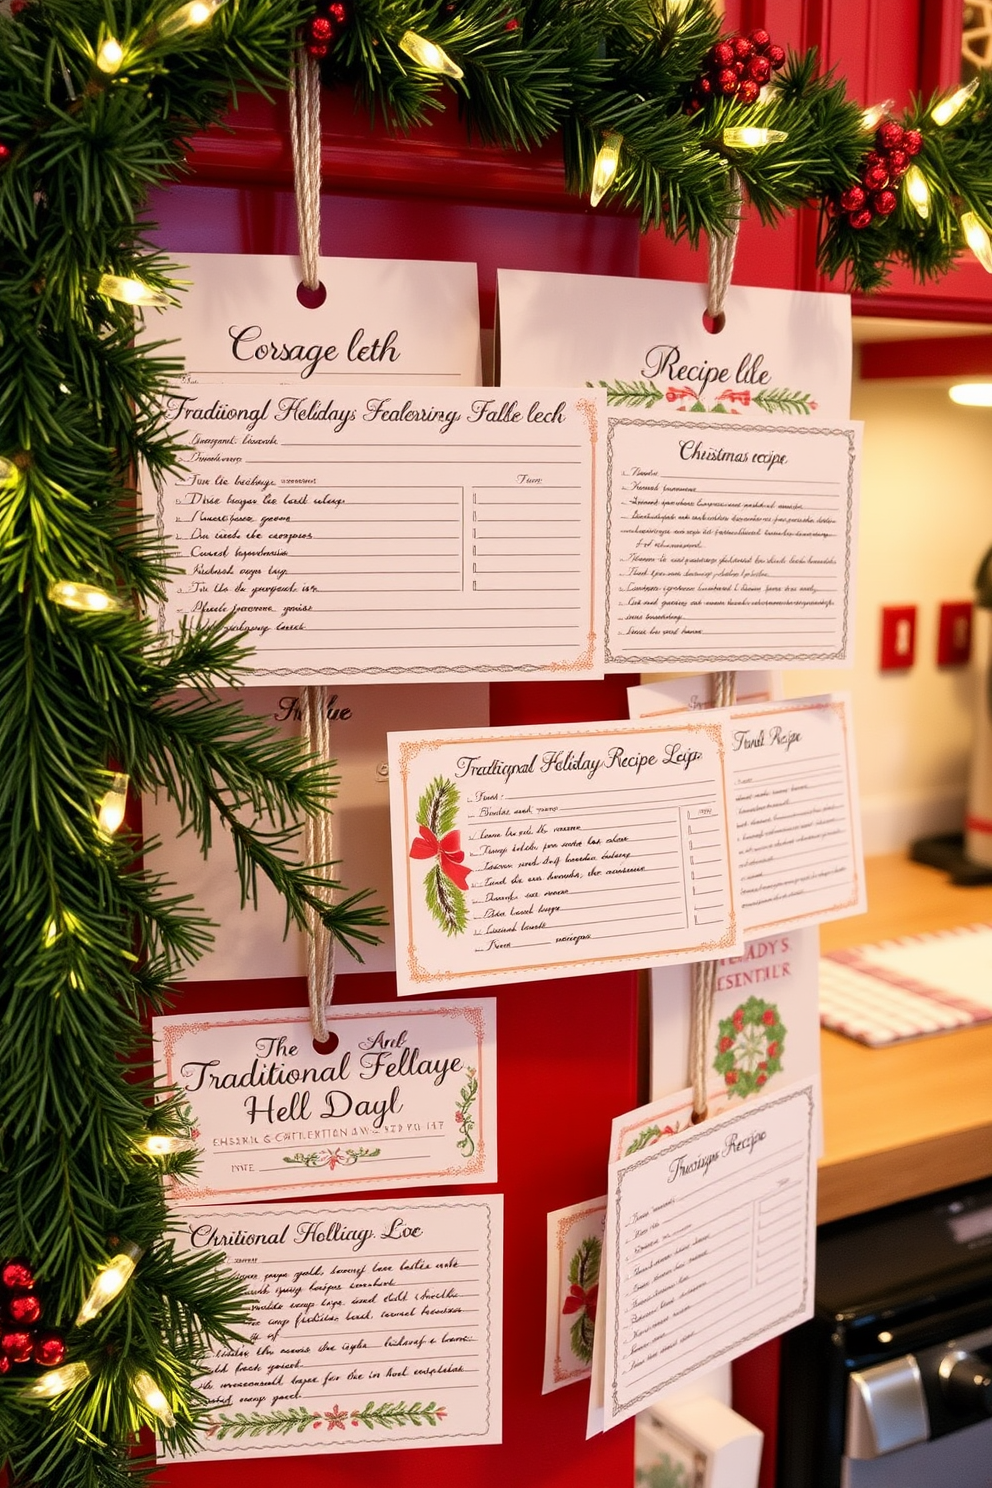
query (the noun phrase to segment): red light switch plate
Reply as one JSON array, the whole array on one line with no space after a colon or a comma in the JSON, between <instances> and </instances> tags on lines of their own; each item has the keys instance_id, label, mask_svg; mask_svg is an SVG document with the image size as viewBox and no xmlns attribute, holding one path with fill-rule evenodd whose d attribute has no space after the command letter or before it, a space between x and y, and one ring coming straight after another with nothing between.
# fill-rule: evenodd
<instances>
[{"instance_id":1,"label":"red light switch plate","mask_svg":"<svg viewBox=\"0 0 992 1488\"><path fill-rule=\"evenodd\" d=\"M944 602L940 604L939 612L937 648L937 665L950 667L967 665L971 657L972 605L970 601L957 602Z\"/></svg>"},{"instance_id":2,"label":"red light switch plate","mask_svg":"<svg viewBox=\"0 0 992 1488\"><path fill-rule=\"evenodd\" d=\"M884 671L909 669L913 665L915 658L915 647L917 606L885 606L881 612L881 628L880 669Z\"/></svg>"}]
</instances>

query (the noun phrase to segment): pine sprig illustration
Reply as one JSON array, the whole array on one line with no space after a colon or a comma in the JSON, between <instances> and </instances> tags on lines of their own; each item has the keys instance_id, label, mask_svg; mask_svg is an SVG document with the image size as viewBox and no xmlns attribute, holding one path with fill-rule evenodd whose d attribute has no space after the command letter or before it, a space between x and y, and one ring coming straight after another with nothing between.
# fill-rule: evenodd
<instances>
[{"instance_id":1,"label":"pine sprig illustration","mask_svg":"<svg viewBox=\"0 0 992 1488\"><path fill-rule=\"evenodd\" d=\"M594 1236L588 1236L583 1240L570 1261L568 1275L571 1286L586 1294L598 1284L602 1252L602 1241ZM589 1306L585 1304L571 1327L569 1336L572 1349L576 1357L588 1364L592 1362L595 1321L594 1315L590 1315Z\"/></svg>"},{"instance_id":2,"label":"pine sprig illustration","mask_svg":"<svg viewBox=\"0 0 992 1488\"><path fill-rule=\"evenodd\" d=\"M666 391L650 380L637 380L630 382L619 380L612 383L602 380L597 384L607 391L607 401L610 406L640 406L651 408L657 403L665 400Z\"/></svg>"},{"instance_id":3,"label":"pine sprig illustration","mask_svg":"<svg viewBox=\"0 0 992 1488\"><path fill-rule=\"evenodd\" d=\"M460 1131L460 1137L456 1145L466 1158L472 1157L477 1149L473 1134L475 1123L472 1108L477 1098L479 1087L478 1079L474 1068L469 1067L466 1071L466 1082L460 1090L455 1119Z\"/></svg>"},{"instance_id":4,"label":"pine sprig illustration","mask_svg":"<svg viewBox=\"0 0 992 1488\"><path fill-rule=\"evenodd\" d=\"M362 1410L352 1410L351 1421L363 1424L371 1430L379 1427L390 1429L396 1426L409 1426L419 1427L426 1424L435 1428L447 1412L434 1402L424 1403L384 1402L377 1404L371 1400Z\"/></svg>"},{"instance_id":5,"label":"pine sprig illustration","mask_svg":"<svg viewBox=\"0 0 992 1488\"><path fill-rule=\"evenodd\" d=\"M811 400L811 394L791 391L784 388L764 390L753 396L752 403L767 413L780 413L810 415L815 407Z\"/></svg>"},{"instance_id":6,"label":"pine sprig illustration","mask_svg":"<svg viewBox=\"0 0 992 1488\"><path fill-rule=\"evenodd\" d=\"M302 1407L268 1413L253 1412L249 1413L237 1412L230 1416L218 1414L208 1433L219 1441L229 1436L233 1439L252 1438L268 1435L287 1435L294 1431L302 1433L320 1417Z\"/></svg>"},{"instance_id":7,"label":"pine sprig illustration","mask_svg":"<svg viewBox=\"0 0 992 1488\"><path fill-rule=\"evenodd\" d=\"M448 936L463 933L467 927L468 915L465 898L461 891L446 878L439 865L431 869L425 881L426 900L429 911Z\"/></svg>"},{"instance_id":8,"label":"pine sprig illustration","mask_svg":"<svg viewBox=\"0 0 992 1488\"><path fill-rule=\"evenodd\" d=\"M455 827L460 796L457 787L449 780L443 777L436 777L420 797L416 818L417 823L426 827L439 839Z\"/></svg>"},{"instance_id":9,"label":"pine sprig illustration","mask_svg":"<svg viewBox=\"0 0 992 1488\"><path fill-rule=\"evenodd\" d=\"M638 1134L625 1150L625 1156L640 1151L660 1138L665 1132L662 1128L656 1125L652 1125L647 1127ZM667 1128L670 1134L673 1128Z\"/></svg>"}]
</instances>

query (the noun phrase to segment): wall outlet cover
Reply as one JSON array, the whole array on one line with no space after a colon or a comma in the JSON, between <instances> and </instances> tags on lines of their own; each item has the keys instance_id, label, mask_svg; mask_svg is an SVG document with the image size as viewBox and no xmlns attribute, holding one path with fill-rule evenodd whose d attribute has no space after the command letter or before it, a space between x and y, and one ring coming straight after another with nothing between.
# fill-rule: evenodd
<instances>
[{"instance_id":1,"label":"wall outlet cover","mask_svg":"<svg viewBox=\"0 0 992 1488\"><path fill-rule=\"evenodd\" d=\"M971 601L942 602L938 608L937 665L946 667L965 666L970 662L972 637L972 621L973 607Z\"/></svg>"},{"instance_id":2,"label":"wall outlet cover","mask_svg":"<svg viewBox=\"0 0 992 1488\"><path fill-rule=\"evenodd\" d=\"M917 607L913 605L900 606L884 606L881 612L881 638L879 666L881 671L904 670L913 667L915 655Z\"/></svg>"}]
</instances>

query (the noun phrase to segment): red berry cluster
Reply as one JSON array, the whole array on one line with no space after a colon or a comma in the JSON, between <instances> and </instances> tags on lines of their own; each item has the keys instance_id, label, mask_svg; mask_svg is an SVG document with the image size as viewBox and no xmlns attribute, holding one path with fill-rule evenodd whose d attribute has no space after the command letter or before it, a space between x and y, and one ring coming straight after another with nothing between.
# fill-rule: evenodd
<instances>
[{"instance_id":1,"label":"red berry cluster","mask_svg":"<svg viewBox=\"0 0 992 1488\"><path fill-rule=\"evenodd\" d=\"M906 173L913 157L919 154L923 141L919 131L903 128L893 121L885 121L877 128L874 148L865 155L860 166L860 182L849 187L836 198L828 202L828 213L834 217L845 216L850 227L859 231L871 225L875 219L889 217L897 208L898 198L893 188Z\"/></svg>"},{"instance_id":2,"label":"red berry cluster","mask_svg":"<svg viewBox=\"0 0 992 1488\"><path fill-rule=\"evenodd\" d=\"M304 48L310 56L320 60L326 57L331 47L335 44L346 29L350 19L350 9L345 0L320 0L316 13L308 22L304 32Z\"/></svg>"},{"instance_id":3,"label":"red berry cluster","mask_svg":"<svg viewBox=\"0 0 992 1488\"><path fill-rule=\"evenodd\" d=\"M716 43L704 57L704 71L694 86L687 110L692 114L714 98L736 98L744 104L754 103L758 98L761 88L768 83L773 72L781 69L786 59L784 48L772 42L769 33L761 28L746 34L736 34Z\"/></svg>"},{"instance_id":4,"label":"red berry cluster","mask_svg":"<svg viewBox=\"0 0 992 1488\"><path fill-rule=\"evenodd\" d=\"M39 1327L42 1316L42 1304L36 1293L35 1279L28 1263L12 1258L0 1268L0 1307L2 1311L2 1330L0 1334L0 1375L8 1373L13 1365L32 1363L46 1367L53 1367L64 1363L67 1351L64 1338L58 1331Z\"/></svg>"}]
</instances>

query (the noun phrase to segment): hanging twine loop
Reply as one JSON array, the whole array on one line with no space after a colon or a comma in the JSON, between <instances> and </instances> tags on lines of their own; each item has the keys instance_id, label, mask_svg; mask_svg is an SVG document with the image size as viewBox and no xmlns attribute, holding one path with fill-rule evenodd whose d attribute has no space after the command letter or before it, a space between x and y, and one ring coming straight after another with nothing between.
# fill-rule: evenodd
<instances>
[{"instance_id":1,"label":"hanging twine loop","mask_svg":"<svg viewBox=\"0 0 992 1488\"><path fill-rule=\"evenodd\" d=\"M328 1037L327 1010L333 999L335 971L335 940L315 908L308 906L308 988L312 1036L317 1043L324 1043ZM307 687L302 693L303 736L311 753L326 764L330 756L330 728L327 715L328 709L327 690L323 687ZM333 818L328 809L306 818L304 833L307 862L315 866L320 876L326 879L332 871L333 851ZM329 888L325 896L330 903Z\"/></svg>"},{"instance_id":2,"label":"hanging twine loop","mask_svg":"<svg viewBox=\"0 0 992 1488\"><path fill-rule=\"evenodd\" d=\"M290 119L302 286L315 293L320 287L320 205L321 171L320 76L318 61L299 46L294 56L290 85ZM317 1043L324 1043L328 1038L327 1011L333 997L335 969L335 942L316 908L308 907L308 987L312 1036ZM310 752L322 762L329 761L330 749L327 690L322 686L304 688L302 695L303 735ZM334 856L332 816L326 809L306 818L304 833L306 858L326 879Z\"/></svg>"},{"instance_id":3,"label":"hanging twine loop","mask_svg":"<svg viewBox=\"0 0 992 1488\"><path fill-rule=\"evenodd\" d=\"M718 960L693 963L691 970L690 1037L690 1061L689 1076L693 1091L692 1122L696 1124L706 1119L708 1109L707 1088L710 1055L709 1040L714 998L718 973ZM713 677L713 706L719 708L731 706L736 698L736 671L716 672Z\"/></svg>"},{"instance_id":4,"label":"hanging twine loop","mask_svg":"<svg viewBox=\"0 0 992 1488\"><path fill-rule=\"evenodd\" d=\"M310 291L319 289L321 153L320 92L319 62L299 46L294 55L290 83L290 119L302 283Z\"/></svg>"},{"instance_id":5,"label":"hanging twine loop","mask_svg":"<svg viewBox=\"0 0 992 1488\"><path fill-rule=\"evenodd\" d=\"M725 323L725 303L731 282L740 232L742 205L742 190L740 176L736 171L731 171L729 181L733 202L730 231L724 234L711 234L709 238L708 257L707 315L711 318L713 332L721 331Z\"/></svg>"}]
</instances>

